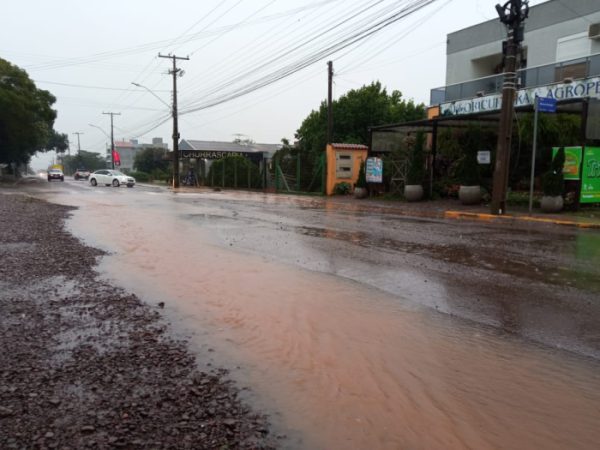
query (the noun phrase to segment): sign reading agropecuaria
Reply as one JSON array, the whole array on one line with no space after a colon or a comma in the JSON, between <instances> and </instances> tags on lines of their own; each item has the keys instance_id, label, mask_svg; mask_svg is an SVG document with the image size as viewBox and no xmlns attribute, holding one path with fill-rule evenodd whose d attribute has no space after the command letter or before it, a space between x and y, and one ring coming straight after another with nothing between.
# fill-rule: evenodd
<instances>
[{"instance_id":1,"label":"sign reading agropecuaria","mask_svg":"<svg viewBox=\"0 0 600 450\"><path fill-rule=\"evenodd\" d=\"M591 97L592 98L600 98L600 76L579 80L575 80L570 83L560 83L532 88L521 89L517 91L514 106L517 107L534 105L536 95L542 98L551 98L558 101L563 100ZM440 104L440 116L448 116L470 114L500 110L502 105L501 94L490 95Z\"/></svg>"}]
</instances>

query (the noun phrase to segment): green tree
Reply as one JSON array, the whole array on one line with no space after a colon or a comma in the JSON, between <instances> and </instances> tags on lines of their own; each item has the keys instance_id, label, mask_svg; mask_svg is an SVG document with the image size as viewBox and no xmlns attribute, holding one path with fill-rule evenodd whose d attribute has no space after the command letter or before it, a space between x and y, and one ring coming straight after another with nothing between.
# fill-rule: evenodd
<instances>
[{"instance_id":1,"label":"green tree","mask_svg":"<svg viewBox=\"0 0 600 450\"><path fill-rule=\"evenodd\" d=\"M562 195L564 188L564 179L563 170L565 159L564 147L560 147L551 162L549 170L542 176L542 187L544 195L549 196L557 196Z\"/></svg>"},{"instance_id":2,"label":"green tree","mask_svg":"<svg viewBox=\"0 0 600 450\"><path fill-rule=\"evenodd\" d=\"M81 168L93 171L106 168L107 164L103 156L97 153L80 150L77 155L69 156L63 156L62 160L65 171L68 174L73 174L77 169Z\"/></svg>"},{"instance_id":3,"label":"green tree","mask_svg":"<svg viewBox=\"0 0 600 450\"><path fill-rule=\"evenodd\" d=\"M374 82L358 89L350 91L333 102L334 129L332 138L334 142L355 143L369 145L369 127L385 124L421 119L425 117L425 107L422 103L417 105L411 100L404 100L400 91L394 90L390 95L384 87L378 82ZM327 124L327 102L322 102L318 111L313 110L304 120L296 133L299 148L301 152L317 154L323 152L326 146Z\"/></svg>"},{"instance_id":4,"label":"green tree","mask_svg":"<svg viewBox=\"0 0 600 450\"><path fill-rule=\"evenodd\" d=\"M166 172L169 166L169 161L164 159L166 152L165 148L157 148L149 147L140 151L135 155L134 164L134 168L139 171L144 172L149 174L157 171Z\"/></svg>"},{"instance_id":5,"label":"green tree","mask_svg":"<svg viewBox=\"0 0 600 450\"><path fill-rule=\"evenodd\" d=\"M417 132L415 142L411 150L407 175L407 184L412 185L419 185L423 183L425 172L425 133L422 131Z\"/></svg>"},{"instance_id":6,"label":"green tree","mask_svg":"<svg viewBox=\"0 0 600 450\"><path fill-rule=\"evenodd\" d=\"M53 128L57 113L51 108L56 99L51 93L45 90L38 89L25 71L0 58L0 163L12 163L19 164L28 163L31 157L38 151L45 151L57 148L66 149L67 143L66 135L61 135L55 132Z\"/></svg>"}]
</instances>

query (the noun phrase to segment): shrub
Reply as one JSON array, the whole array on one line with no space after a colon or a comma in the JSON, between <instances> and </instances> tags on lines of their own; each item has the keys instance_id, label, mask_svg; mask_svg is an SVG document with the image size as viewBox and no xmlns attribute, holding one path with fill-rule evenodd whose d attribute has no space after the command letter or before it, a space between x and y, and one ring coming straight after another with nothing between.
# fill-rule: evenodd
<instances>
[{"instance_id":1,"label":"shrub","mask_svg":"<svg viewBox=\"0 0 600 450\"><path fill-rule=\"evenodd\" d=\"M150 175L145 172L139 171L131 171L129 174L137 180L135 181L142 182L148 182L150 177L148 176Z\"/></svg>"},{"instance_id":2,"label":"shrub","mask_svg":"<svg viewBox=\"0 0 600 450\"><path fill-rule=\"evenodd\" d=\"M355 184L355 188L366 188L368 187L366 179L366 172L365 161L363 160L362 159L359 171L358 178Z\"/></svg>"},{"instance_id":3,"label":"shrub","mask_svg":"<svg viewBox=\"0 0 600 450\"><path fill-rule=\"evenodd\" d=\"M345 182L339 182L341 183L337 183L334 187L334 194L339 195L345 195L349 194L351 190L351 186L349 183Z\"/></svg>"},{"instance_id":4,"label":"shrub","mask_svg":"<svg viewBox=\"0 0 600 450\"><path fill-rule=\"evenodd\" d=\"M466 131L462 144L463 146L464 155L460 163L458 171L458 175L461 185L466 186L473 186L480 185L480 170L477 158L477 153L481 138L481 132L477 127L470 126Z\"/></svg>"},{"instance_id":5,"label":"shrub","mask_svg":"<svg viewBox=\"0 0 600 450\"><path fill-rule=\"evenodd\" d=\"M423 181L425 173L425 156L424 152L425 134L421 131L417 133L416 140L410 155L409 166L407 174L407 185L420 185Z\"/></svg>"},{"instance_id":6,"label":"shrub","mask_svg":"<svg viewBox=\"0 0 600 450\"><path fill-rule=\"evenodd\" d=\"M563 167L565 160L565 156L564 147L560 147L552 161L549 171L542 176L542 189L545 196L558 196L562 195L564 187Z\"/></svg>"}]
</instances>

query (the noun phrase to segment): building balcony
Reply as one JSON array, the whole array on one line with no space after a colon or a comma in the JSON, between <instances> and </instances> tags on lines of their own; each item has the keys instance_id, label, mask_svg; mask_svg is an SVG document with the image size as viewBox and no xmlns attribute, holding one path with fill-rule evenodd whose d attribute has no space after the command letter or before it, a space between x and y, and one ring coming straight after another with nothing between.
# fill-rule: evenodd
<instances>
[{"instance_id":1,"label":"building balcony","mask_svg":"<svg viewBox=\"0 0 600 450\"><path fill-rule=\"evenodd\" d=\"M586 57L530 68L522 69L518 71L519 88L530 88L547 85L570 79L586 78L594 76L600 76L600 53ZM431 89L430 96L430 105L437 105L443 103L485 95L501 93L502 89L503 73L442 87Z\"/></svg>"}]
</instances>

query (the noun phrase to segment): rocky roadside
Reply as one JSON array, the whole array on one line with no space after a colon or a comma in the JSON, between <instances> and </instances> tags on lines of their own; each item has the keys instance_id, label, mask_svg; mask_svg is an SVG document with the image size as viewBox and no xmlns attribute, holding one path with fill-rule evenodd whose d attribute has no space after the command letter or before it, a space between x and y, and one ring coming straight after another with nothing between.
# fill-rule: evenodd
<instances>
[{"instance_id":1,"label":"rocky roadside","mask_svg":"<svg viewBox=\"0 0 600 450\"><path fill-rule=\"evenodd\" d=\"M200 371L185 344L170 337L159 312L141 302L138 298L97 279L93 267L102 252L85 246L62 228L70 209L18 195L0 195L0 449L78 449L82 448L207 449L267 449L279 447L277 439L271 436L266 418L254 412L240 401L237 389L222 370Z\"/></svg>"}]
</instances>

